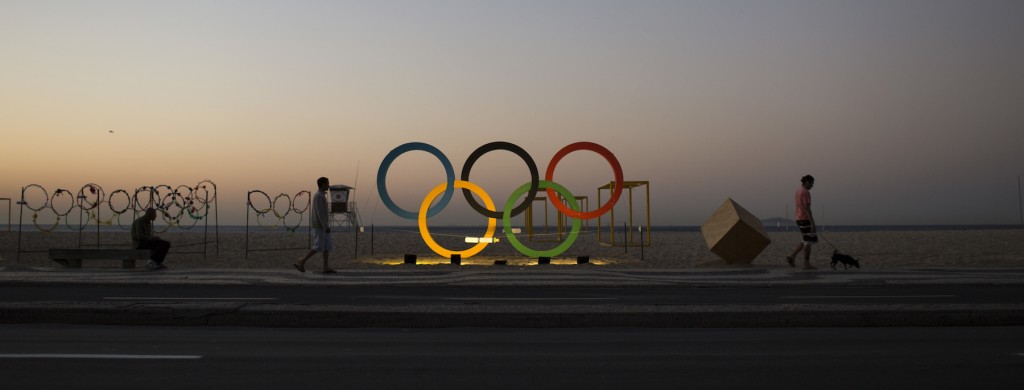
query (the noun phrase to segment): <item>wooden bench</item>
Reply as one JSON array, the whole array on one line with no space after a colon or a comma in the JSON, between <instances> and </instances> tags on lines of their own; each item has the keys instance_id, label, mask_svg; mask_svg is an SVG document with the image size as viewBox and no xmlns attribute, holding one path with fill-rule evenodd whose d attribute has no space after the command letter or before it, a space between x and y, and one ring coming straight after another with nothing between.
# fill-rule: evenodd
<instances>
[{"instance_id":1,"label":"wooden bench","mask_svg":"<svg viewBox=\"0 0 1024 390\"><path fill-rule=\"evenodd\" d=\"M81 268L81 264L82 260L92 260L107 259L122 260L122 268L128 269L135 268L135 260L148 260L151 256L151 250L147 249L108 249L80 248L78 249L49 249L49 259L54 261L66 267Z\"/></svg>"}]
</instances>

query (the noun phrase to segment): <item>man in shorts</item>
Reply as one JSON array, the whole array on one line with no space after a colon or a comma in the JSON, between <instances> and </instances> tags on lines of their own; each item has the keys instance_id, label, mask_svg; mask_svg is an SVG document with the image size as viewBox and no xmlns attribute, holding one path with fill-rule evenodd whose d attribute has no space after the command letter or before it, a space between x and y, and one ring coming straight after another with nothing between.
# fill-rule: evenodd
<instances>
[{"instance_id":1,"label":"man in shorts","mask_svg":"<svg viewBox=\"0 0 1024 390\"><path fill-rule=\"evenodd\" d=\"M794 252L786 258L787 262L790 267L795 267L795 258L802 250L804 253L802 270L812 270L816 269L809 262L812 245L818 243L818 238L816 234L816 225L811 210L811 196L809 191L814 185L814 177L810 175L806 175L801 178L801 186L797 191L795 196L796 212L796 222L802 235L802 241Z\"/></svg>"},{"instance_id":2,"label":"man in shorts","mask_svg":"<svg viewBox=\"0 0 1024 390\"><path fill-rule=\"evenodd\" d=\"M328 213L327 192L329 188L329 180L325 177L320 177L317 181L318 191L313 195L310 220L310 225L313 235L313 240L311 250L303 257L298 260L293 266L301 272L305 272L305 265L306 261L318 252L322 252L323 260L323 268L322 273L328 274L337 272L328 266L329 253L333 248L332 242L330 236L330 222Z\"/></svg>"}]
</instances>

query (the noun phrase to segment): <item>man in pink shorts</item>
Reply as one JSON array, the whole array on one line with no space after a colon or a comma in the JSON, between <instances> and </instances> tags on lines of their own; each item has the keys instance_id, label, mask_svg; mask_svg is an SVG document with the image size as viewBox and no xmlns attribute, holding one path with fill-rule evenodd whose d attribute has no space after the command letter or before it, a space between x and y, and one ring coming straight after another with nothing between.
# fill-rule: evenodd
<instances>
[{"instance_id":1,"label":"man in pink shorts","mask_svg":"<svg viewBox=\"0 0 1024 390\"><path fill-rule=\"evenodd\" d=\"M818 238L816 234L816 225L811 210L811 196L809 191L814 185L814 177L810 175L806 175L801 178L801 187L797 190L795 198L796 210L796 222L802 235L802 241L794 252L786 258L788 265L795 268L795 258L802 250L804 253L802 270L812 270L816 269L809 262L812 245L818 243Z\"/></svg>"}]
</instances>

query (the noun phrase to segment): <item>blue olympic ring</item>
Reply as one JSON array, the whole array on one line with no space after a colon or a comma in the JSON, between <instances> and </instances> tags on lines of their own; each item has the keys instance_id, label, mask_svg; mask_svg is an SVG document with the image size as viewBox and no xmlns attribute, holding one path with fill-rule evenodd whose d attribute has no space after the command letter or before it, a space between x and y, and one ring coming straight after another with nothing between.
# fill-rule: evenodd
<instances>
[{"instance_id":1,"label":"blue olympic ring","mask_svg":"<svg viewBox=\"0 0 1024 390\"><path fill-rule=\"evenodd\" d=\"M418 150L433 154L442 164L445 170L447 185L439 202L428 209L427 217L431 217L442 211L446 207L455 192L455 176L454 169L450 161L440 150L433 146L422 142L411 142L399 146L392 150L383 160L378 170L377 181L378 193L383 204L396 215L406 219L418 220L418 213L403 209L393 201L387 191L385 181L387 172L390 166L397 157L409 151Z\"/></svg>"}]
</instances>

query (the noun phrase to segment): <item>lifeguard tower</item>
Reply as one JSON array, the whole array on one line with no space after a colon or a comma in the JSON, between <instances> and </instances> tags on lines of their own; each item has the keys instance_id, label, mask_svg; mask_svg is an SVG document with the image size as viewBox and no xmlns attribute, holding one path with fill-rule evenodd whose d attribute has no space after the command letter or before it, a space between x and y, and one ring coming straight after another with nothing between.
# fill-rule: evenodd
<instances>
[{"instance_id":1,"label":"lifeguard tower","mask_svg":"<svg viewBox=\"0 0 1024 390\"><path fill-rule=\"evenodd\" d=\"M355 229L361 226L358 215L356 204L354 201L349 201L350 195L355 188L345 185L333 185L329 187L330 191L330 215L331 225L335 227L350 227Z\"/></svg>"}]
</instances>

